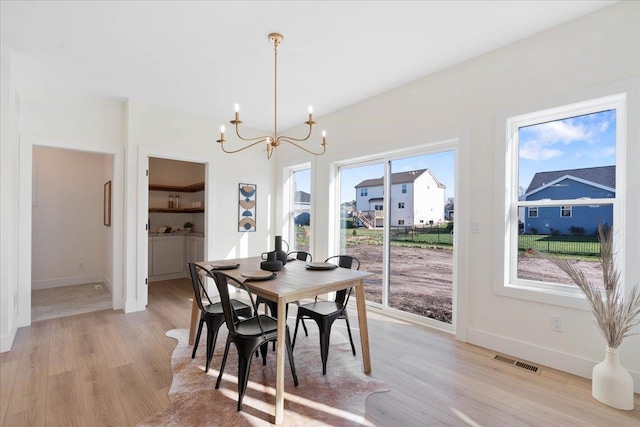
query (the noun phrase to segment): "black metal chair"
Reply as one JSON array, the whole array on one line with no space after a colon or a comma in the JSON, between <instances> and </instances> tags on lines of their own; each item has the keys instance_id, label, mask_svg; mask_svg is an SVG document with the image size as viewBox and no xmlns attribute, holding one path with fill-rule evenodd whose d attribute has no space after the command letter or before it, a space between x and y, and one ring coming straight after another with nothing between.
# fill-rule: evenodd
<instances>
[{"instance_id":1,"label":"black metal chair","mask_svg":"<svg viewBox=\"0 0 640 427\"><path fill-rule=\"evenodd\" d=\"M256 296L256 305L258 308L261 304L265 304L269 309L271 316L277 317L277 313L278 303L274 301L269 300L260 296ZM301 261L312 262L312 255L305 251L293 251L288 253L289 258L290 257L295 255L295 259ZM308 336L308 331L306 326L302 320L303 328L306 336ZM293 303L300 307L300 301L294 301ZM288 303L285 310L286 315L288 315ZM275 351L275 343L273 348Z\"/></svg>"},{"instance_id":2,"label":"black metal chair","mask_svg":"<svg viewBox=\"0 0 640 427\"><path fill-rule=\"evenodd\" d=\"M235 344L238 354L238 411L242 411L242 402L247 386L250 370L250 366L254 352L259 348L263 359L263 365L266 365L267 343L277 339L277 321L274 317L258 314L253 297L246 285L221 271L207 271L207 275L214 278L220 295L225 320L228 330L228 335L223 358L215 388L219 388L222 378L231 342ZM255 316L247 319L239 319L229 299L228 286L229 282L246 291L248 294L255 312ZM287 326L285 333L285 343L295 386L299 386L295 368L289 331Z\"/></svg>"},{"instance_id":3,"label":"black metal chair","mask_svg":"<svg viewBox=\"0 0 640 427\"><path fill-rule=\"evenodd\" d=\"M353 288L337 291L336 296L334 301L325 301L316 299L313 303L304 304L299 306L296 321L292 346L295 347L296 340L299 322L306 318L312 319L317 323L320 333L320 339L321 355L323 367L323 375L326 375L326 365L328 356L331 328L334 321L338 319L345 319L349 337L353 354L355 357L356 353L351 331L347 311L347 305ZM357 258L346 255L338 255L327 258L325 262L337 262L338 267L359 270L360 266L360 262Z\"/></svg>"},{"instance_id":4,"label":"black metal chair","mask_svg":"<svg viewBox=\"0 0 640 427\"><path fill-rule=\"evenodd\" d=\"M208 372L215 345L217 338L218 330L224 322L223 307L220 302L214 303L211 301L199 274L198 269L205 271L208 270L194 263L188 263L195 298L200 310L200 319L192 353L192 359L195 358L204 322L207 325L206 367L204 372ZM252 308L248 305L233 298L230 302L239 316L248 317L252 317ZM202 298L203 294L209 304L204 305Z\"/></svg>"}]
</instances>

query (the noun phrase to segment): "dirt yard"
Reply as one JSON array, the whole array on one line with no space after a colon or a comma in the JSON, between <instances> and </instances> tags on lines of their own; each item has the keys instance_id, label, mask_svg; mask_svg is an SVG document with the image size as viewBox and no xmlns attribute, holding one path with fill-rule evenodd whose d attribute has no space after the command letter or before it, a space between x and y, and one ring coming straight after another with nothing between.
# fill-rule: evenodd
<instances>
[{"instance_id":1,"label":"dirt yard","mask_svg":"<svg viewBox=\"0 0 640 427\"><path fill-rule=\"evenodd\" d=\"M452 322L452 289L453 267L453 251L449 249L420 248L391 246L391 263L390 306L399 309L448 323ZM377 275L364 283L367 300L380 303L382 292L382 245L360 244L347 247L347 253L358 258L361 262L361 270L373 272ZM548 261L525 254L520 256L519 265L519 277L560 283L573 284L564 273ZM575 260L574 264L593 284L602 283L602 270L599 263L595 262Z\"/></svg>"}]
</instances>

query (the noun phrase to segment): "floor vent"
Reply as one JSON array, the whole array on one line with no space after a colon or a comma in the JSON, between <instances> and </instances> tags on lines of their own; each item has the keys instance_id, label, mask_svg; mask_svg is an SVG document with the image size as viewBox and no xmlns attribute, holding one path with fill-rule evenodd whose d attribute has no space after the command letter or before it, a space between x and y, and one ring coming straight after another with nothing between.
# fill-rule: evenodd
<instances>
[{"instance_id":1,"label":"floor vent","mask_svg":"<svg viewBox=\"0 0 640 427\"><path fill-rule=\"evenodd\" d=\"M539 374L541 370L540 367L534 365L529 363L524 362L511 358L507 356L496 354L493 359L513 366L533 373Z\"/></svg>"}]
</instances>

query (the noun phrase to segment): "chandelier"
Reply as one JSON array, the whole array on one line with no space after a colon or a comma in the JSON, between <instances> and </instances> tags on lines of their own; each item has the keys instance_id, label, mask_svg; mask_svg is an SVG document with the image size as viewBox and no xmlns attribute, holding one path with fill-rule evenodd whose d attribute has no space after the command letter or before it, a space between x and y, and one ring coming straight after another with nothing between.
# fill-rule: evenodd
<instances>
[{"instance_id":1,"label":"chandelier","mask_svg":"<svg viewBox=\"0 0 640 427\"><path fill-rule=\"evenodd\" d=\"M278 33L271 33L268 37L269 41L274 45L274 130L273 135L266 135L253 138L246 138L240 135L239 127L243 123L239 117L239 104L235 104L235 118L229 122L235 126L235 131L238 138L249 144L235 150L229 150L225 148L225 126L220 127L221 134L218 142L225 153L236 153L261 143L266 143L266 147L267 159L270 159L275 148L279 147L281 143L285 142L295 146L313 155L320 155L324 154L328 145L326 141L326 132L322 130L322 141L319 145L323 148L321 152L315 152L304 147L300 143L308 140L312 134L313 128L317 123L313 121L313 108L309 105L308 116L308 121L303 123L309 127L307 136L303 138L295 138L283 135L278 135L277 120L277 50L279 45L283 40L283 36Z\"/></svg>"}]
</instances>

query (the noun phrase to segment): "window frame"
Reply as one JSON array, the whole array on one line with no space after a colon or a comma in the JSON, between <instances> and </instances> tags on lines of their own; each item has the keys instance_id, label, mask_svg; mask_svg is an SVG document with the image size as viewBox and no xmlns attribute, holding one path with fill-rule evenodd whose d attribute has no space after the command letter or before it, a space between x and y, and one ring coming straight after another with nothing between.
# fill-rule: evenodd
<instances>
[{"instance_id":1,"label":"window frame","mask_svg":"<svg viewBox=\"0 0 640 427\"><path fill-rule=\"evenodd\" d=\"M530 218L538 218L539 213L538 206L529 206L527 210L527 217ZM535 215L531 214L535 211Z\"/></svg>"},{"instance_id":2,"label":"window frame","mask_svg":"<svg viewBox=\"0 0 640 427\"><path fill-rule=\"evenodd\" d=\"M407 184L401 184L401 192L402 194L406 194L407 192Z\"/></svg>"},{"instance_id":3,"label":"window frame","mask_svg":"<svg viewBox=\"0 0 640 427\"><path fill-rule=\"evenodd\" d=\"M572 218L572 209L574 205L561 205L560 208L560 217L563 218ZM568 211L568 215L564 215L565 211Z\"/></svg>"},{"instance_id":4,"label":"window frame","mask_svg":"<svg viewBox=\"0 0 640 427\"><path fill-rule=\"evenodd\" d=\"M518 208L528 207L609 205L613 206L613 219L616 229L614 245L618 255L615 262L624 284L624 234L625 227L624 212L626 164L627 92L620 92L613 95L577 100L573 99L563 103L557 101L539 104L534 107L520 107L517 111L501 113L496 119L496 142L501 152L496 154L503 169L503 181L496 179L496 202L503 213L496 221L497 230L501 230L495 244L496 255L494 269L495 275L494 290L496 294L557 305L588 310L588 305L582 293L576 286L551 283L517 278L518 237L519 233L518 218ZM518 150L519 146L518 129L526 126L599 112L606 110L616 110L616 192L614 198L602 199L543 200L527 201L519 200L518 187Z\"/></svg>"},{"instance_id":5,"label":"window frame","mask_svg":"<svg viewBox=\"0 0 640 427\"><path fill-rule=\"evenodd\" d=\"M290 250L295 250L296 242L295 217L299 214L307 211L295 209L295 173L308 169L310 173L310 185L313 190L313 176L314 172L311 163L303 163L283 168L283 208L287 220L283 225L283 236L288 245ZM313 248L313 215L310 216L309 237L309 248ZM311 194L310 206L308 212L312 214L313 198L313 194Z\"/></svg>"},{"instance_id":6,"label":"window frame","mask_svg":"<svg viewBox=\"0 0 640 427\"><path fill-rule=\"evenodd\" d=\"M398 202L398 209L405 209L405 203L403 202Z\"/></svg>"}]
</instances>

